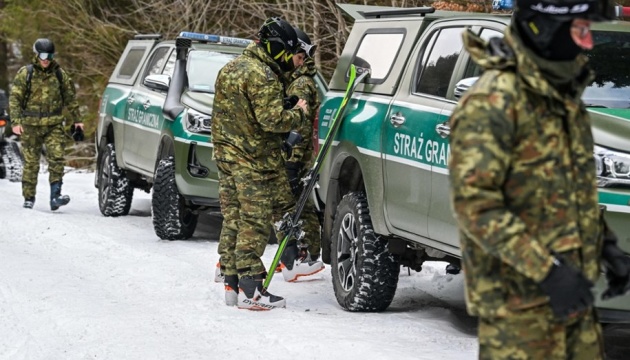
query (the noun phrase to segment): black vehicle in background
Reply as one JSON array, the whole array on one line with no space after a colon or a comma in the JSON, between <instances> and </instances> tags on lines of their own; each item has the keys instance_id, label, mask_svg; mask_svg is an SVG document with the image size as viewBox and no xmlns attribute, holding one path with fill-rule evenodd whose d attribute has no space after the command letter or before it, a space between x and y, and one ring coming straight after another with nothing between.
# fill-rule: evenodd
<instances>
[{"instance_id":1,"label":"black vehicle in background","mask_svg":"<svg viewBox=\"0 0 630 360\"><path fill-rule=\"evenodd\" d=\"M11 134L10 130L10 118L8 112L8 96L5 91L0 89L0 179L6 178L13 182L20 182L22 178L23 160L18 142L6 134Z\"/></svg>"}]
</instances>

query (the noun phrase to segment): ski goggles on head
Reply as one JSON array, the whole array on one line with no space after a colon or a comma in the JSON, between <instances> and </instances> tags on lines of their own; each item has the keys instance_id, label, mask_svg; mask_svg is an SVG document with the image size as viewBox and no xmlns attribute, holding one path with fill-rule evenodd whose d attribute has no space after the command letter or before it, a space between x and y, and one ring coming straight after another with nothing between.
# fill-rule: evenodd
<instances>
[{"instance_id":1,"label":"ski goggles on head","mask_svg":"<svg viewBox=\"0 0 630 360\"><path fill-rule=\"evenodd\" d=\"M38 53L38 58L43 61L44 60L52 60L54 56L54 54L52 53Z\"/></svg>"},{"instance_id":2,"label":"ski goggles on head","mask_svg":"<svg viewBox=\"0 0 630 360\"><path fill-rule=\"evenodd\" d=\"M311 45L306 43L301 40L299 40L299 44L302 51L303 50L306 54L307 56L311 58L314 57L315 52L317 48L317 45L315 44Z\"/></svg>"}]
</instances>

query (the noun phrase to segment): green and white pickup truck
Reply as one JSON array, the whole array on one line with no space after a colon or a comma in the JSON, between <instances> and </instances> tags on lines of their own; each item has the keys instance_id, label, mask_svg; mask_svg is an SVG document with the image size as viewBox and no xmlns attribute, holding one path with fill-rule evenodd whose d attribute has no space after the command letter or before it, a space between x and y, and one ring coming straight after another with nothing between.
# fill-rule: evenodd
<instances>
[{"instance_id":1,"label":"green and white pickup truck","mask_svg":"<svg viewBox=\"0 0 630 360\"><path fill-rule=\"evenodd\" d=\"M320 109L319 134L322 141L344 94L350 63L368 63L371 69L371 78L358 86L348 106L345 117L320 173L318 194L325 205L322 245L322 259L331 265L334 290L340 306L353 311L381 311L388 307L394 296L401 264L419 272L425 260L442 260L459 267L460 256L458 230L450 208L448 170L449 144L448 119L463 91L474 82L480 71L463 47L462 33L467 27L484 38L500 36L511 20L509 15L435 11L431 8L392 8L339 4L344 11L356 19ZM630 77L630 67L623 61L613 59L630 59L630 23L594 24L594 38L597 45L589 54L598 76L583 96L592 115L597 146L594 155L599 163L600 201L607 206L607 219L620 238L620 246L630 253ZM597 303L602 322L630 322L630 300L627 296ZM603 278L597 285L596 292L601 292L605 286Z\"/></svg>"},{"instance_id":2,"label":"green and white pickup truck","mask_svg":"<svg viewBox=\"0 0 630 360\"><path fill-rule=\"evenodd\" d=\"M228 62L240 54L253 40L215 35L183 32L174 40L162 41L160 35L138 35L128 42L101 98L96 138L97 156L97 169L94 183L97 188L100 211L105 216L120 216L129 214L134 189L152 190L152 214L155 234L162 239L174 240L191 238L196 228L199 212L208 209L219 209L218 194L218 171L214 159L210 133L215 80L220 69ZM315 78L321 97L327 91L327 85L319 72Z\"/></svg>"},{"instance_id":3,"label":"green and white pickup truck","mask_svg":"<svg viewBox=\"0 0 630 360\"><path fill-rule=\"evenodd\" d=\"M171 240L191 238L195 230L200 209L218 208L218 175L210 139L210 130L214 85L218 71L229 61L239 55L252 40L184 32L178 38L180 50L176 49L176 41L161 41L160 35L138 35L128 43L111 77L101 99L96 140L97 154L97 168L94 185L98 188L100 212L106 216L128 215L135 188L148 191L152 188L152 210L154 229L159 238ZM166 96L170 98L168 115L164 115Z\"/></svg>"}]
</instances>

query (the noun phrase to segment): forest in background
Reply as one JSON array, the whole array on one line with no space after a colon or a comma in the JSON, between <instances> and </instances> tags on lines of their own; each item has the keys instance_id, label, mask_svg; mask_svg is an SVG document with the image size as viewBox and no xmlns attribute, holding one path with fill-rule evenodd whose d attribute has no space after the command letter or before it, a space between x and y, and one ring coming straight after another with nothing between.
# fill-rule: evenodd
<instances>
[{"instance_id":1,"label":"forest in background","mask_svg":"<svg viewBox=\"0 0 630 360\"><path fill-rule=\"evenodd\" d=\"M180 31L191 31L249 38L253 39L263 21L270 16L279 16L304 30L319 47L315 61L326 79L330 78L352 25L352 19L343 15L335 3L363 4L402 7L432 6L438 9L463 11L490 12L492 0L369 0L213 0L0 0L0 89L7 89L17 69L30 61L33 54L32 45L37 38L50 37L55 43L58 61L70 74L78 86L77 96L81 105L86 125L86 138L91 139L96 126L98 102L106 84L128 40L136 34L149 33L159 33L166 39L173 39Z\"/></svg>"}]
</instances>

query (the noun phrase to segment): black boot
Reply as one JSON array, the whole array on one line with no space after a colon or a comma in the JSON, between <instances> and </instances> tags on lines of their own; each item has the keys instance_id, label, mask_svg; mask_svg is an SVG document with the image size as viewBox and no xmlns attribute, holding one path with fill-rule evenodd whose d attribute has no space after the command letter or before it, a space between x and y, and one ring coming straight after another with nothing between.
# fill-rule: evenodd
<instances>
[{"instance_id":1,"label":"black boot","mask_svg":"<svg viewBox=\"0 0 630 360\"><path fill-rule=\"evenodd\" d=\"M238 295L239 291L238 287L239 283L238 275L224 275L225 297L225 301L227 306L236 306L238 302Z\"/></svg>"},{"instance_id":2,"label":"black boot","mask_svg":"<svg viewBox=\"0 0 630 360\"><path fill-rule=\"evenodd\" d=\"M28 209L32 209L34 206L35 201L35 197L31 197L29 198L25 198L25 200L23 204L23 207Z\"/></svg>"},{"instance_id":3,"label":"black boot","mask_svg":"<svg viewBox=\"0 0 630 360\"><path fill-rule=\"evenodd\" d=\"M286 302L284 298L273 295L266 291L263 291L263 283L266 277L266 273L264 273L251 276L241 276L238 283L239 288L238 297L238 307L242 309L255 310L269 310L286 307Z\"/></svg>"},{"instance_id":4,"label":"black boot","mask_svg":"<svg viewBox=\"0 0 630 360\"><path fill-rule=\"evenodd\" d=\"M282 268L282 273L286 282L295 282L298 278L315 274L323 270L325 265L320 261L310 261L306 249L299 249L296 241L290 241L286 246L281 256Z\"/></svg>"},{"instance_id":5,"label":"black boot","mask_svg":"<svg viewBox=\"0 0 630 360\"><path fill-rule=\"evenodd\" d=\"M51 184L51 191L50 204L51 210L55 211L60 207L66 205L70 202L70 197L66 195L61 195L61 188L62 182L55 182Z\"/></svg>"}]
</instances>

